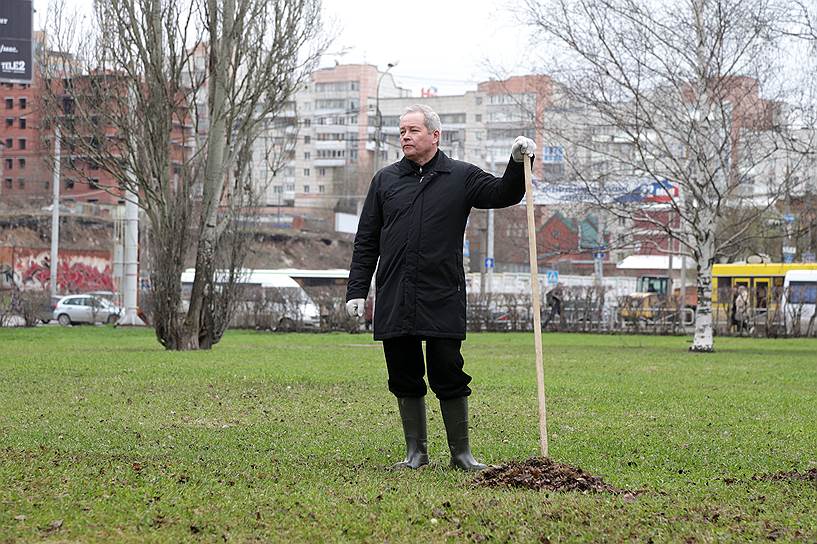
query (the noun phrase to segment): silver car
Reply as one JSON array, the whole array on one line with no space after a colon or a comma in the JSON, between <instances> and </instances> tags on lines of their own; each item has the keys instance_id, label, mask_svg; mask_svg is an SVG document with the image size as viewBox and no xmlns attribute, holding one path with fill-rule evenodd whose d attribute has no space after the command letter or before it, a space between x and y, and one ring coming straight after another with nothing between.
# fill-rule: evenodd
<instances>
[{"instance_id":1,"label":"silver car","mask_svg":"<svg viewBox=\"0 0 817 544\"><path fill-rule=\"evenodd\" d=\"M106 299L95 295L81 294L61 297L53 309L53 319L63 326L81 323L115 323L118 319L122 312L121 308L113 304Z\"/></svg>"}]
</instances>

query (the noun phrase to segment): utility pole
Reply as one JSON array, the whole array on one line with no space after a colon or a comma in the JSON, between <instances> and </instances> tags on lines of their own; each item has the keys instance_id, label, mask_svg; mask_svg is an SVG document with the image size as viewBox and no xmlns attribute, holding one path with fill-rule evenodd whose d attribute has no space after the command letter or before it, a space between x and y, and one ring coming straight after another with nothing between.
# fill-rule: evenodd
<instances>
[{"instance_id":1,"label":"utility pole","mask_svg":"<svg viewBox=\"0 0 817 544\"><path fill-rule=\"evenodd\" d=\"M138 249L139 227L139 197L138 192L139 188L135 178L135 173L131 168L128 173L130 180L129 186L134 190L125 190L124 251L124 300L125 310L117 322L117 326L144 326L145 324L138 315L138 303L137 299L138 283L138 266L139 260ZM135 112L133 90L131 89L130 101L131 113ZM155 10L152 16L156 17Z\"/></svg>"},{"instance_id":2,"label":"utility pole","mask_svg":"<svg viewBox=\"0 0 817 544\"><path fill-rule=\"evenodd\" d=\"M125 216L124 276L124 295L125 311L116 324L120 326L144 326L145 324L138 315L137 297L138 283L138 216L139 212L138 203L138 194L131 192L126 193Z\"/></svg>"},{"instance_id":3,"label":"utility pole","mask_svg":"<svg viewBox=\"0 0 817 544\"><path fill-rule=\"evenodd\" d=\"M52 180L52 214L51 237L50 264L50 295L55 298L58 294L57 276L59 260L58 251L59 244L60 190L60 178L61 132L59 126L55 126L54 162Z\"/></svg>"},{"instance_id":4,"label":"utility pole","mask_svg":"<svg viewBox=\"0 0 817 544\"><path fill-rule=\"evenodd\" d=\"M486 257L484 265L486 272L486 278L485 283L486 291L490 297L492 293L492 288L493 272L495 264L494 253L494 209L490 208L487 211L487 232ZM489 147L490 174L495 175L494 169L495 167L494 161L493 148Z\"/></svg>"},{"instance_id":5,"label":"utility pole","mask_svg":"<svg viewBox=\"0 0 817 544\"><path fill-rule=\"evenodd\" d=\"M382 115L379 108L380 87L383 79L389 71L389 70L397 65L397 61L393 63L388 63L385 71L381 73L378 79L376 90L375 118L376 124L375 131L375 135L374 168L373 174L376 174L379 169L380 156L381 150L380 150L382 134Z\"/></svg>"}]
</instances>

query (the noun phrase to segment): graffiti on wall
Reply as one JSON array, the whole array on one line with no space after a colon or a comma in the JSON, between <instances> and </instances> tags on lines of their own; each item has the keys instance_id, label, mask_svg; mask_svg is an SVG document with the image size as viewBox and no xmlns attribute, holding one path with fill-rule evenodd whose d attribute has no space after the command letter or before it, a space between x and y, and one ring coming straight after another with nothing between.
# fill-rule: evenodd
<instances>
[{"instance_id":1,"label":"graffiti on wall","mask_svg":"<svg viewBox=\"0 0 817 544\"><path fill-rule=\"evenodd\" d=\"M60 252L57 268L57 285L59 293L64 294L94 291L114 291L111 261L109 252L101 251L66 251ZM49 249L13 248L11 263L0 263L0 267L10 268L11 283L22 290L48 290L50 283L51 266Z\"/></svg>"}]
</instances>

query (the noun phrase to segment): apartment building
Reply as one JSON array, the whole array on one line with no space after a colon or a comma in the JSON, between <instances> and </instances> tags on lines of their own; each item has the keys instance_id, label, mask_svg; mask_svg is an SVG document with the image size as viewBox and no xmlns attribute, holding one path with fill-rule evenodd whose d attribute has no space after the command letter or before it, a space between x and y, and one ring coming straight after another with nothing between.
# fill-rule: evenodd
<instances>
[{"instance_id":1,"label":"apartment building","mask_svg":"<svg viewBox=\"0 0 817 544\"><path fill-rule=\"evenodd\" d=\"M288 110L277 116L278 123L265 131L256 143L254 155L259 176L256 182L264 186L264 204L273 215L284 208L286 215L324 221L331 230L331 216L336 211L357 212L366 192L375 160L372 133L377 104L391 98L408 96L410 91L396 85L392 75L368 64L350 64L315 70L308 83L295 96ZM273 141L284 142L279 153L269 153Z\"/></svg>"},{"instance_id":2,"label":"apartment building","mask_svg":"<svg viewBox=\"0 0 817 544\"><path fill-rule=\"evenodd\" d=\"M49 165L42 159L42 144L39 126L39 117L37 107L37 93L38 81L31 84L5 83L0 84L0 94L2 98L2 124L0 124L0 199L7 205L20 205L51 194L51 178Z\"/></svg>"}]
</instances>

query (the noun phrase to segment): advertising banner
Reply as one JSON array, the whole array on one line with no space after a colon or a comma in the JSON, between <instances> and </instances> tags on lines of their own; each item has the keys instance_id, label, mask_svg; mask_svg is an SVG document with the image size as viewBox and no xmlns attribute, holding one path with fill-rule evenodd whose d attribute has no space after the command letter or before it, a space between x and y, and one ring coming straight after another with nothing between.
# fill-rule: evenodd
<instances>
[{"instance_id":1,"label":"advertising banner","mask_svg":"<svg viewBox=\"0 0 817 544\"><path fill-rule=\"evenodd\" d=\"M600 203L625 205L664 204L671 202L679 197L679 186L667 180L656 181L651 179L628 179L602 184L592 185L579 181L566 181L551 183L533 179L534 201L536 205L554 205L575 203L588 204Z\"/></svg>"},{"instance_id":2,"label":"advertising banner","mask_svg":"<svg viewBox=\"0 0 817 544\"><path fill-rule=\"evenodd\" d=\"M0 81L4 82L25 83L31 83L33 72L33 44L32 40L33 8L31 0L0 0Z\"/></svg>"}]
</instances>

